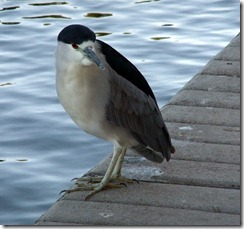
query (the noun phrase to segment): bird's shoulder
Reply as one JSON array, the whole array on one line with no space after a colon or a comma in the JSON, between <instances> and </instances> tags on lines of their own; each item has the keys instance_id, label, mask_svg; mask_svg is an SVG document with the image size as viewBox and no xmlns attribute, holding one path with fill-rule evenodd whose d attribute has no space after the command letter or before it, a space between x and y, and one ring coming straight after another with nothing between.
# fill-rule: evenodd
<instances>
[{"instance_id":1,"label":"bird's shoulder","mask_svg":"<svg viewBox=\"0 0 244 229\"><path fill-rule=\"evenodd\" d=\"M109 65L117 74L125 79L131 83L136 87L142 91L148 96L150 96L156 103L156 99L153 92L148 83L144 77L138 69L125 57L109 45L106 43L100 40L96 40L99 46L101 51Z\"/></svg>"}]
</instances>

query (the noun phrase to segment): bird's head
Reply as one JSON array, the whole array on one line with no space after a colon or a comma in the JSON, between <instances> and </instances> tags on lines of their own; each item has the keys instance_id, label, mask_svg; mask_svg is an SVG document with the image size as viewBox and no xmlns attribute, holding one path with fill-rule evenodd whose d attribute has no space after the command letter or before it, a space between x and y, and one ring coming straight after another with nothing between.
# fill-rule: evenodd
<instances>
[{"instance_id":1,"label":"bird's head","mask_svg":"<svg viewBox=\"0 0 244 229\"><path fill-rule=\"evenodd\" d=\"M94 63L100 68L104 70L104 66L97 56L95 52L95 44L96 36L94 32L88 28L82 25L74 24L66 27L60 32L57 39L58 39L58 45L56 54L56 58L60 57L65 59L65 61L71 62L74 64L80 64L84 66L88 66Z\"/></svg>"}]
</instances>

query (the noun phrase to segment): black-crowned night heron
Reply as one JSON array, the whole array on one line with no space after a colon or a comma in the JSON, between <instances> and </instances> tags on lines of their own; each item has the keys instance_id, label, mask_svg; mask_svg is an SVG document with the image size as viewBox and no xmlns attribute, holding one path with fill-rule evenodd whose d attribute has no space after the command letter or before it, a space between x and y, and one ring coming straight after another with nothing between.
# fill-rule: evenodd
<instances>
[{"instance_id":1,"label":"black-crowned night heron","mask_svg":"<svg viewBox=\"0 0 244 229\"><path fill-rule=\"evenodd\" d=\"M170 135L164 122L155 97L150 87L144 77L132 63L110 46L102 41L97 39L94 32L85 26L76 24L65 27L58 36L58 44L56 52L56 83L57 93L60 101L66 111L77 125L87 133L112 142L114 146L113 156L106 172L99 183L89 183L82 185L77 184L78 188L73 190L92 190L88 195L88 197L101 190L112 181L117 180L123 180L121 177L121 169L127 148L136 152L151 161L161 163L165 157L168 162L175 149L171 143Z\"/></svg>"}]
</instances>

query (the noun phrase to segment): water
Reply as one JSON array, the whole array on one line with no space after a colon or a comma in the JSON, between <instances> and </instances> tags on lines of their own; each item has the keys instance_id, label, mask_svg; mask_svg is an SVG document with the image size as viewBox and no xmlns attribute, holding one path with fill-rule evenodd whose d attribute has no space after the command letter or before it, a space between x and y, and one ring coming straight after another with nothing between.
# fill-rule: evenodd
<instances>
[{"instance_id":1,"label":"water","mask_svg":"<svg viewBox=\"0 0 244 229\"><path fill-rule=\"evenodd\" d=\"M112 150L112 145L88 135L79 130L64 111L57 99L55 88L54 52L56 45L56 37L62 28L72 23L81 23L91 28L98 34L100 39L110 44L134 63L147 79L154 91L161 108L173 95L239 32L239 1L217 0L198 1L190 0L184 2L173 0L95 1L84 0L56 1L14 1L0 0L0 70L0 175L0 224L33 224L59 197L58 193L62 190L70 187L72 178L80 176L93 167Z\"/></svg>"}]
</instances>

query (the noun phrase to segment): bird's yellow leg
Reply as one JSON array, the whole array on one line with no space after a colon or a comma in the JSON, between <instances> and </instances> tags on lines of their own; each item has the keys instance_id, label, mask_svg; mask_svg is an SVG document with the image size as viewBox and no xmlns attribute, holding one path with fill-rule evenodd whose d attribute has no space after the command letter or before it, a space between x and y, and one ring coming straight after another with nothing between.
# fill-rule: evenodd
<instances>
[{"instance_id":1,"label":"bird's yellow leg","mask_svg":"<svg viewBox=\"0 0 244 229\"><path fill-rule=\"evenodd\" d=\"M125 154L127 149L123 147L121 155L119 157L112 174L111 176L111 180L114 181L122 183L133 183L133 181L139 182L135 179L131 179L121 176L121 172L124 160Z\"/></svg>"},{"instance_id":2,"label":"bird's yellow leg","mask_svg":"<svg viewBox=\"0 0 244 229\"><path fill-rule=\"evenodd\" d=\"M112 173L110 179L110 181L117 180L118 180L118 182L121 177L121 171L125 155L127 149L126 148L122 148L121 151L121 153L118 158L115 165ZM102 181L103 177L104 176L98 176L90 177L92 176L88 176L86 177L82 177L76 180L77 185L81 184L85 181L87 181L89 183L98 183Z\"/></svg>"},{"instance_id":3,"label":"bird's yellow leg","mask_svg":"<svg viewBox=\"0 0 244 229\"><path fill-rule=\"evenodd\" d=\"M132 182L136 180L134 180L126 178L121 176L121 170L123 165L125 154L127 149L123 147L121 151L121 153L118 158L113 171L110 178L110 182L125 183L134 183ZM103 177L101 176L96 176L92 177L83 177L77 180L77 184L80 184L78 183L86 181L89 183L97 183L102 181ZM111 187L116 184L110 183L108 184L111 184Z\"/></svg>"},{"instance_id":4,"label":"bird's yellow leg","mask_svg":"<svg viewBox=\"0 0 244 229\"><path fill-rule=\"evenodd\" d=\"M111 176L112 179L116 179L120 177L121 177L121 171L124 160L125 154L127 149L126 148L122 148L121 153L119 156L119 157L114 168L113 172Z\"/></svg>"}]
</instances>

